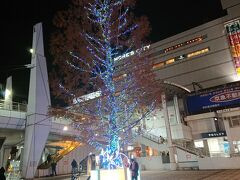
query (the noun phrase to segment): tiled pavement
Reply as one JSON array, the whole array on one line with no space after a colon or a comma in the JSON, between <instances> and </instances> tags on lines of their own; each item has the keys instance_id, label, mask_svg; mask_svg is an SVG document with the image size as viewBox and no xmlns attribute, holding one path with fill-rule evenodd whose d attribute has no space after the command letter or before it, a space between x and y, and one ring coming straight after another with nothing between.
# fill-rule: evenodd
<instances>
[{"instance_id":1,"label":"tiled pavement","mask_svg":"<svg viewBox=\"0 0 240 180\"><path fill-rule=\"evenodd\" d=\"M217 170L203 171L197 170L195 171L146 171L142 173L142 177L141 180L240 180L240 170Z\"/></svg>"},{"instance_id":2,"label":"tiled pavement","mask_svg":"<svg viewBox=\"0 0 240 180\"><path fill-rule=\"evenodd\" d=\"M222 171L218 171L217 173L212 174L212 175L205 178L203 179L206 180L240 180L240 170L220 170Z\"/></svg>"}]
</instances>

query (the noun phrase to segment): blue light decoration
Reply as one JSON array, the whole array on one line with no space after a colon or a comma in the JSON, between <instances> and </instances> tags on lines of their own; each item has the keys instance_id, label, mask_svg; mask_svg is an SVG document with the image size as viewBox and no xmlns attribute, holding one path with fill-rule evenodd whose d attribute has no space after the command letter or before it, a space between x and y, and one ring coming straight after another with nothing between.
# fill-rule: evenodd
<instances>
[{"instance_id":1,"label":"blue light decoration","mask_svg":"<svg viewBox=\"0 0 240 180\"><path fill-rule=\"evenodd\" d=\"M95 34L87 32L80 32L88 44L86 49L89 53L88 59L81 58L75 51L70 51L70 57L65 63L79 73L86 72L92 75L89 81L98 91L99 97L90 100L85 97L78 97L73 91L66 88L61 83L59 86L66 94L74 99L74 103L67 110L73 114L82 114L87 115L83 118L71 117L74 121L72 125L74 128L79 130L78 140L86 142L101 151L100 158L100 166L104 169L114 169L123 167L123 162L122 158L125 156L120 149L128 144L134 136L131 130L152 112L155 106L155 101L150 101L141 113L136 113L140 108L146 93L136 80L135 74L144 62L138 66L132 63L131 59L140 57L142 53L133 53L134 42L131 38L131 34L139 25L128 23L127 18L129 8L124 5L124 0L93 0L93 4L89 3L85 9L88 11L87 17L94 26L96 30ZM128 53L135 56L123 61L122 68L126 73L121 80L117 80L119 71L115 67L121 63L118 57ZM101 83L95 83L98 79ZM133 69L127 70L128 66Z\"/></svg>"}]
</instances>

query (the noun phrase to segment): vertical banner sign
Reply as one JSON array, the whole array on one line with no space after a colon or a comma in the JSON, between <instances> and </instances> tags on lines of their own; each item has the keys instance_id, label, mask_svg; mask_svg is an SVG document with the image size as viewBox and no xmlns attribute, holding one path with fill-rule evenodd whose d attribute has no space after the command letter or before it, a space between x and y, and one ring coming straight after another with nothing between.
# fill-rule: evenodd
<instances>
[{"instance_id":1,"label":"vertical banner sign","mask_svg":"<svg viewBox=\"0 0 240 180\"><path fill-rule=\"evenodd\" d=\"M237 73L240 77L240 19L236 19L238 20L234 20L225 24L225 27L227 34L228 41L230 46L230 50L233 58L233 62Z\"/></svg>"}]
</instances>

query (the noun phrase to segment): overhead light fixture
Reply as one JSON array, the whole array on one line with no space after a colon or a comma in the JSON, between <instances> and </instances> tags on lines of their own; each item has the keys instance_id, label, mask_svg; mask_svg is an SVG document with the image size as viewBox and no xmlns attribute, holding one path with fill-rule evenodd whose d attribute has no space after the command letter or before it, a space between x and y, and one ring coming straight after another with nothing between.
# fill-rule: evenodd
<instances>
[{"instance_id":1,"label":"overhead light fixture","mask_svg":"<svg viewBox=\"0 0 240 180\"><path fill-rule=\"evenodd\" d=\"M29 51L32 55L34 53L34 49L30 48L32 49L29 49Z\"/></svg>"},{"instance_id":2,"label":"overhead light fixture","mask_svg":"<svg viewBox=\"0 0 240 180\"><path fill-rule=\"evenodd\" d=\"M63 131L67 131L68 130L68 126L64 126L63 129Z\"/></svg>"},{"instance_id":3,"label":"overhead light fixture","mask_svg":"<svg viewBox=\"0 0 240 180\"><path fill-rule=\"evenodd\" d=\"M6 89L5 92L5 99L7 99L11 96L12 92L10 90Z\"/></svg>"}]
</instances>

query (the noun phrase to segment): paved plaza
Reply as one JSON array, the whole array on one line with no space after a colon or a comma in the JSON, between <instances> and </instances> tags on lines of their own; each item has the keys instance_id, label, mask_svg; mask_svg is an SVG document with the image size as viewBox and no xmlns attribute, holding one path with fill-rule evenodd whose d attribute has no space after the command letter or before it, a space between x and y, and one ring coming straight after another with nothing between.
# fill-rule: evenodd
<instances>
[{"instance_id":1,"label":"paved plaza","mask_svg":"<svg viewBox=\"0 0 240 180\"><path fill-rule=\"evenodd\" d=\"M195 170L197 171L148 171L142 172L142 180L240 180L240 170L221 170L201 171Z\"/></svg>"},{"instance_id":2,"label":"paved plaza","mask_svg":"<svg viewBox=\"0 0 240 180\"><path fill-rule=\"evenodd\" d=\"M199 170L189 171L144 171L140 174L142 174L141 180L240 180L240 169L236 169L238 170L213 170L203 171ZM40 178L45 180L52 179L65 180L69 180L72 178L68 177L64 176L65 177L58 177ZM85 180L88 178L85 176L83 176L78 179L79 180Z\"/></svg>"}]
</instances>

